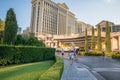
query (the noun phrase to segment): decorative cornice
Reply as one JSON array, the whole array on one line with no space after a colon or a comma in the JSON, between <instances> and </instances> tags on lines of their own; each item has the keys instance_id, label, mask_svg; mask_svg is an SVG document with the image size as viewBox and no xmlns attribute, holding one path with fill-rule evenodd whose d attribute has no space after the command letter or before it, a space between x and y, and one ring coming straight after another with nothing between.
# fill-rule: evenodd
<instances>
[{"instance_id":1,"label":"decorative cornice","mask_svg":"<svg viewBox=\"0 0 120 80\"><path fill-rule=\"evenodd\" d=\"M36 1L37 0L32 0L32 3Z\"/></svg>"},{"instance_id":2,"label":"decorative cornice","mask_svg":"<svg viewBox=\"0 0 120 80\"><path fill-rule=\"evenodd\" d=\"M106 20L103 20L96 25L97 26L104 22L108 22L110 24L114 25L114 23Z\"/></svg>"},{"instance_id":3,"label":"decorative cornice","mask_svg":"<svg viewBox=\"0 0 120 80\"><path fill-rule=\"evenodd\" d=\"M67 5L64 3L57 3L57 5L59 5L66 9L69 9Z\"/></svg>"}]
</instances>

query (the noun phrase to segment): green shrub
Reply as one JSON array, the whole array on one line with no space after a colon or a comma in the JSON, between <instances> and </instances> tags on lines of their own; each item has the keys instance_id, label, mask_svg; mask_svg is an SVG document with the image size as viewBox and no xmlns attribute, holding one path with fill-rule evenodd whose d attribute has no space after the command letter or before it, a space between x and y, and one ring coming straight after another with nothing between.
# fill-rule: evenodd
<instances>
[{"instance_id":1,"label":"green shrub","mask_svg":"<svg viewBox=\"0 0 120 80\"><path fill-rule=\"evenodd\" d=\"M94 56L102 56L104 54L102 52L98 51L96 52L89 52Z\"/></svg>"},{"instance_id":2,"label":"green shrub","mask_svg":"<svg viewBox=\"0 0 120 80\"><path fill-rule=\"evenodd\" d=\"M40 76L39 80L61 80L61 76L63 71L63 67L64 67L62 59L58 57L56 57L56 60L55 64L44 73Z\"/></svg>"},{"instance_id":3,"label":"green shrub","mask_svg":"<svg viewBox=\"0 0 120 80\"><path fill-rule=\"evenodd\" d=\"M102 52L81 52L78 54L82 55L91 56L102 56L103 55Z\"/></svg>"},{"instance_id":4,"label":"green shrub","mask_svg":"<svg viewBox=\"0 0 120 80\"><path fill-rule=\"evenodd\" d=\"M3 66L7 65L7 59L0 59L0 65L4 65Z\"/></svg>"},{"instance_id":5,"label":"green shrub","mask_svg":"<svg viewBox=\"0 0 120 80\"><path fill-rule=\"evenodd\" d=\"M18 45L31 46L44 47L45 47L45 44L41 41L40 41L35 37L29 36L28 38L24 37L21 35L17 35L16 38L14 45Z\"/></svg>"},{"instance_id":6,"label":"green shrub","mask_svg":"<svg viewBox=\"0 0 120 80\"><path fill-rule=\"evenodd\" d=\"M110 57L115 54L117 53L113 52L108 52L110 53L106 52L105 54L106 56L110 56Z\"/></svg>"},{"instance_id":7,"label":"green shrub","mask_svg":"<svg viewBox=\"0 0 120 80\"><path fill-rule=\"evenodd\" d=\"M120 59L120 54L118 53L114 53L112 56L112 58L116 59Z\"/></svg>"},{"instance_id":8,"label":"green shrub","mask_svg":"<svg viewBox=\"0 0 120 80\"><path fill-rule=\"evenodd\" d=\"M54 60L55 54L55 49L53 48L45 48L35 47L25 46L27 47L19 46L0 46L0 65L14 64L25 63L34 62L48 60Z\"/></svg>"},{"instance_id":9,"label":"green shrub","mask_svg":"<svg viewBox=\"0 0 120 80\"><path fill-rule=\"evenodd\" d=\"M82 56L86 55L85 54L85 52L80 52L80 50L78 54Z\"/></svg>"}]
</instances>

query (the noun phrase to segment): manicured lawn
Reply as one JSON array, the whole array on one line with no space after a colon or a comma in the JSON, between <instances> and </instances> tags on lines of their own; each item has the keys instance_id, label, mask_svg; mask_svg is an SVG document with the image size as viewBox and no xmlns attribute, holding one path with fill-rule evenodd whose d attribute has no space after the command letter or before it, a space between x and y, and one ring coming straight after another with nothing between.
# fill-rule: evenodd
<instances>
[{"instance_id":1,"label":"manicured lawn","mask_svg":"<svg viewBox=\"0 0 120 80\"><path fill-rule=\"evenodd\" d=\"M39 80L61 80L61 78L63 70L64 65L63 61L60 57L56 57L55 61L56 61L54 65L51 67L45 72L40 76Z\"/></svg>"},{"instance_id":2,"label":"manicured lawn","mask_svg":"<svg viewBox=\"0 0 120 80\"><path fill-rule=\"evenodd\" d=\"M0 80L38 80L41 74L43 73L51 67L54 63L54 61L43 61L45 62L41 62L26 64L20 65L8 67L2 68L0 68Z\"/></svg>"}]
</instances>

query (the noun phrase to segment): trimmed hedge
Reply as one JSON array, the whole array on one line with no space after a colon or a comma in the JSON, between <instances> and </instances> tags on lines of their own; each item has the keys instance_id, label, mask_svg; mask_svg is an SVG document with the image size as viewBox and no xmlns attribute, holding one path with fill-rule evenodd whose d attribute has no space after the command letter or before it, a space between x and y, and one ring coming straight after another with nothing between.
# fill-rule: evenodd
<instances>
[{"instance_id":1,"label":"trimmed hedge","mask_svg":"<svg viewBox=\"0 0 120 80\"><path fill-rule=\"evenodd\" d=\"M104 55L100 52L87 52L89 53L85 53L85 55L90 56L100 56Z\"/></svg>"},{"instance_id":2,"label":"trimmed hedge","mask_svg":"<svg viewBox=\"0 0 120 80\"><path fill-rule=\"evenodd\" d=\"M56 56L56 60L55 64L44 73L40 76L39 80L61 80L61 76L63 71L64 65L63 60L61 58L57 57Z\"/></svg>"},{"instance_id":3,"label":"trimmed hedge","mask_svg":"<svg viewBox=\"0 0 120 80\"><path fill-rule=\"evenodd\" d=\"M0 46L0 65L6 65L13 64L26 63L35 62L47 60L53 60L55 57L55 49L53 48L45 48L35 47L25 46L27 47L19 46Z\"/></svg>"},{"instance_id":4,"label":"trimmed hedge","mask_svg":"<svg viewBox=\"0 0 120 80\"><path fill-rule=\"evenodd\" d=\"M80 50L78 54L82 56L86 56L85 55L86 52L80 52Z\"/></svg>"},{"instance_id":5,"label":"trimmed hedge","mask_svg":"<svg viewBox=\"0 0 120 80\"><path fill-rule=\"evenodd\" d=\"M104 55L100 52L79 52L79 55L85 56L83 55L90 56L100 56Z\"/></svg>"},{"instance_id":6,"label":"trimmed hedge","mask_svg":"<svg viewBox=\"0 0 120 80\"><path fill-rule=\"evenodd\" d=\"M109 56L110 57L117 54L116 52L108 52L110 53L106 52L105 55L105 56Z\"/></svg>"},{"instance_id":7,"label":"trimmed hedge","mask_svg":"<svg viewBox=\"0 0 120 80\"><path fill-rule=\"evenodd\" d=\"M116 59L120 59L120 54L118 53L115 54L114 55L113 53L112 58Z\"/></svg>"}]
</instances>

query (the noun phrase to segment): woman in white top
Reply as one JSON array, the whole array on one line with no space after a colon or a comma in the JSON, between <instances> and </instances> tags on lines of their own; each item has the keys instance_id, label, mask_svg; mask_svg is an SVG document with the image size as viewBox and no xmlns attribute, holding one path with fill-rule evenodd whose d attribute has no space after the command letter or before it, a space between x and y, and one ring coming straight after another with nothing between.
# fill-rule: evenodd
<instances>
[{"instance_id":1,"label":"woman in white top","mask_svg":"<svg viewBox=\"0 0 120 80\"><path fill-rule=\"evenodd\" d=\"M74 51L72 49L70 53L71 64L73 64L74 56Z\"/></svg>"}]
</instances>

